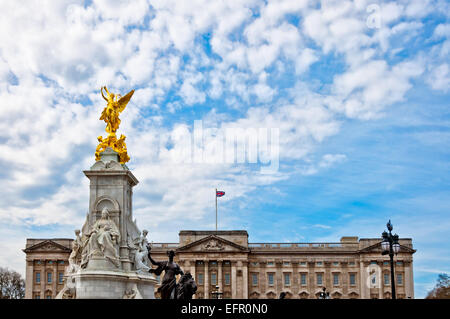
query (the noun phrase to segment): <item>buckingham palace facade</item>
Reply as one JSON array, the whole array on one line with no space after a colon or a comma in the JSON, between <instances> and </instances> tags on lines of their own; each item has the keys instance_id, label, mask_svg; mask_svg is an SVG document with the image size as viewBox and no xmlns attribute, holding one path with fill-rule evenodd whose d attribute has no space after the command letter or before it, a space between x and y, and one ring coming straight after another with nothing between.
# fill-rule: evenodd
<instances>
[{"instance_id":1,"label":"buckingham palace facade","mask_svg":"<svg viewBox=\"0 0 450 319\"><path fill-rule=\"evenodd\" d=\"M219 291L221 298L242 299L253 298L257 299L276 298L284 291L286 298L301 298L316 299L324 287L329 293L331 298L350 298L375 299L391 298L390 273L389 257L381 254L381 240L377 238L342 237L339 242L331 243L249 243L247 230L217 231L205 231L183 230L179 234L179 243L152 243L152 258L158 261L167 260L167 251L172 250L176 252L175 260L185 272L190 272L196 280L198 288L195 298L214 298ZM26 298L53 298L62 286L59 282L63 266L67 261L70 250L70 240L53 239L28 239L25 251L27 256L26 289ZM401 249L395 257L395 274L397 298L414 298L413 269L413 257L414 251L411 239L400 239ZM57 282L52 282L50 278L55 278Z\"/></svg>"}]
</instances>

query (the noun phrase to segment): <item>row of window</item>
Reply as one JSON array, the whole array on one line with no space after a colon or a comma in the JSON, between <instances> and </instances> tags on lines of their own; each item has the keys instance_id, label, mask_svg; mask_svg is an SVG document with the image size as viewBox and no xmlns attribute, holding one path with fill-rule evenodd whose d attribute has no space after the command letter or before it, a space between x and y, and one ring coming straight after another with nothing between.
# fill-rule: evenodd
<instances>
[{"instance_id":1,"label":"row of window","mask_svg":"<svg viewBox=\"0 0 450 319\"><path fill-rule=\"evenodd\" d=\"M215 273L211 273L210 284L213 285L217 285L217 274ZM197 283L201 285L204 284L204 275L203 273L199 273L197 276ZM231 280L230 273L225 273L224 275L225 285L229 285L231 284Z\"/></svg>"},{"instance_id":2,"label":"row of window","mask_svg":"<svg viewBox=\"0 0 450 319\"><path fill-rule=\"evenodd\" d=\"M57 262L59 264L63 265L66 263L62 260L56 261L49 260L48 262L47 260L47 264L54 264L52 263ZM44 261L38 260L34 262L39 265L44 263L42 262Z\"/></svg>"},{"instance_id":3,"label":"row of window","mask_svg":"<svg viewBox=\"0 0 450 319\"><path fill-rule=\"evenodd\" d=\"M287 262L283 262L284 267L285 266L289 266L294 264L296 263ZM323 262L321 261L315 262L316 266L323 266ZM273 266L276 264L272 261L270 261L266 263L269 266ZM301 266L307 266L307 262L299 262L298 264ZM341 264L338 262L332 262L332 265L334 266L338 266ZM404 265L403 264L403 262L401 261L397 261L396 264L400 266ZM254 262L250 263L254 266L256 266L260 264L257 262ZM385 261L384 260L383 265L389 265L389 261ZM354 266L355 264L355 262L350 262L348 263L350 266ZM377 264L377 261L372 261L371 264Z\"/></svg>"},{"instance_id":4,"label":"row of window","mask_svg":"<svg viewBox=\"0 0 450 319\"><path fill-rule=\"evenodd\" d=\"M283 262L283 264L284 266L288 266L296 264L296 263L287 262ZM267 262L267 266L273 266L276 264L272 261L268 261L270 262ZM323 266L323 262L320 261L315 263L317 267L318 266ZM298 264L301 266L307 266L307 262L299 262ZM333 266L339 266L340 263L338 262L332 262ZM349 262L348 264L351 266L355 265L355 262ZM260 263L257 262L253 262L252 265L256 266Z\"/></svg>"},{"instance_id":5,"label":"row of window","mask_svg":"<svg viewBox=\"0 0 450 319\"><path fill-rule=\"evenodd\" d=\"M290 266L296 264L288 261L286 261L282 263L285 266ZM268 261L266 266L274 266L276 262L272 261ZM319 262L315 262L316 266L323 266L323 262L321 261L317 261ZM303 266L307 266L307 262L298 262L298 265ZM259 262L251 262L251 265L255 266L259 266ZM404 262L400 261L397 261L396 264L402 267L403 263ZM334 266L338 266L341 264L338 262L333 262L332 265ZM351 266L354 266L356 263L354 261L347 263ZM198 266L199 265L203 265L205 263L202 261L197 261ZM230 265L230 261L226 261L225 260L224 265ZM384 260L383 265L389 265L389 261L385 261ZM210 265L217 265L217 262L213 261L214 262L210 262ZM377 261L372 261L371 264L377 264Z\"/></svg>"},{"instance_id":6,"label":"row of window","mask_svg":"<svg viewBox=\"0 0 450 319\"><path fill-rule=\"evenodd\" d=\"M286 261L282 263L284 266L288 266L292 265L297 264L296 262L292 262ZM274 266L276 262L272 261L268 261L266 264L269 266ZM303 266L307 266L307 262L298 262L298 265ZM209 264L213 266L218 264L217 263L216 261L211 261ZM199 265L203 265L205 261L197 261L196 264ZM254 266L258 266L260 262L252 262L250 263ZM323 262L320 261L315 264L318 266L323 266ZM223 265L230 265L230 261L225 261L224 260ZM338 262L331 263L335 266L339 266L341 264ZM351 266L355 265L354 261L347 263Z\"/></svg>"},{"instance_id":7,"label":"row of window","mask_svg":"<svg viewBox=\"0 0 450 319\"><path fill-rule=\"evenodd\" d=\"M291 284L291 274L285 272L284 277L284 285L286 286L290 286ZM269 287L274 285L274 273L268 273L267 275L268 283ZM303 285L307 285L307 275L306 273L302 273L301 275L300 273L300 284ZM316 285L323 285L323 274L316 274ZM349 279L350 285L356 285L356 274L349 274ZM340 275L338 274L333 274L333 285L339 285L340 279ZM252 284L256 286L257 284L258 286L258 274L254 273L253 275L252 273Z\"/></svg>"},{"instance_id":8,"label":"row of window","mask_svg":"<svg viewBox=\"0 0 450 319\"><path fill-rule=\"evenodd\" d=\"M36 294L34 298L35 299L40 299L40 295L38 294ZM48 299L52 299L52 296L50 295L46 295L45 298Z\"/></svg>"},{"instance_id":9,"label":"row of window","mask_svg":"<svg viewBox=\"0 0 450 319\"><path fill-rule=\"evenodd\" d=\"M285 272L284 277L284 286L291 286L291 274ZM307 285L307 274L303 272L300 276L300 285ZM323 285L323 274L318 273L320 274L316 274L316 285ZM333 285L340 285L340 274L333 274ZM349 281L350 285L356 285L356 274L349 274ZM258 279L259 277L257 273L252 273L252 283L254 286L258 285ZM268 273L268 282L269 286L274 284L274 273ZM390 274L384 274L384 285L390 285ZM403 274L399 273L401 274L397 274L397 284L403 285ZM376 278L375 281L371 281L375 284L376 282Z\"/></svg>"},{"instance_id":10,"label":"row of window","mask_svg":"<svg viewBox=\"0 0 450 319\"><path fill-rule=\"evenodd\" d=\"M36 283L40 283L41 281L41 274L40 272L36 272L35 275L35 281ZM52 272L48 272L47 275L47 283L52 283L53 279L53 274ZM62 284L63 282L64 274L63 272L59 272L58 275L58 283Z\"/></svg>"},{"instance_id":11,"label":"row of window","mask_svg":"<svg viewBox=\"0 0 450 319\"><path fill-rule=\"evenodd\" d=\"M397 284L399 285L403 285L403 274L400 273L396 275L397 279ZM384 285L390 285L390 274L384 274ZM376 278L375 275L372 279L372 283L376 284ZM375 283L374 281L375 278Z\"/></svg>"},{"instance_id":12,"label":"row of window","mask_svg":"<svg viewBox=\"0 0 450 319\"><path fill-rule=\"evenodd\" d=\"M224 261L223 264L224 265L226 266L231 265L230 261ZM196 264L199 265L203 265L204 263L204 261L196 261ZM217 262L216 261L213 261L209 262L209 264L215 266L213 265L217 265Z\"/></svg>"},{"instance_id":13,"label":"row of window","mask_svg":"<svg viewBox=\"0 0 450 319\"><path fill-rule=\"evenodd\" d=\"M285 273L284 276L284 285L289 286L291 283L291 274ZM267 276L269 286L274 285L274 273L268 273ZM307 274L300 274L300 285L307 285ZM316 285L323 285L323 274L316 274ZM197 278L197 283L200 285L204 284L204 273L198 273ZM211 278L210 285L217 285L217 273L211 273ZM258 279L259 277L257 273L252 273L252 284L256 286L258 283ZM356 274L349 274L350 285L356 285ZM224 276L225 281L225 285L231 285L230 275L229 273L225 273ZM339 274L333 274L333 285L339 285Z\"/></svg>"},{"instance_id":14,"label":"row of window","mask_svg":"<svg viewBox=\"0 0 450 319\"><path fill-rule=\"evenodd\" d=\"M403 265L403 262L402 261L398 261L397 260L396 265L401 266ZM387 266L385 265L390 265L390 262L389 261L385 261L384 260L383 265ZM375 264L375 265L379 263L376 261L371 261L371 264Z\"/></svg>"},{"instance_id":15,"label":"row of window","mask_svg":"<svg viewBox=\"0 0 450 319\"><path fill-rule=\"evenodd\" d=\"M291 273L284 273L284 286L291 286ZM253 286L257 286L259 279L259 273L252 273L251 276ZM274 286L274 273L267 273L268 286ZM307 273L300 273L300 285L307 285ZM351 286L356 285L356 274L349 274L349 283ZM316 285L323 285L323 274L319 273L316 276ZM213 285L217 285L217 273L211 273L210 284ZM333 285L340 285L340 274L333 274ZM204 274L200 272L197 276L197 283L201 285L204 284ZM390 285L390 274L384 274L384 285ZM230 285L231 282L229 273L225 273L224 276L225 281L225 285ZM402 285L403 283L403 274L397 274L397 284ZM375 284L376 282L376 277L372 277L372 283Z\"/></svg>"}]
</instances>

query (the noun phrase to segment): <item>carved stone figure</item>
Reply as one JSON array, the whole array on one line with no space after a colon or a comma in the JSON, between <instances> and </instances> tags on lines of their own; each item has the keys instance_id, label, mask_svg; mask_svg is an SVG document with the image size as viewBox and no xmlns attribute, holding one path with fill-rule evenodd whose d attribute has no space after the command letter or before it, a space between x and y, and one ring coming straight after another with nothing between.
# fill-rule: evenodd
<instances>
[{"instance_id":1,"label":"carved stone figure","mask_svg":"<svg viewBox=\"0 0 450 319\"><path fill-rule=\"evenodd\" d=\"M222 243L216 240L212 239L211 239L204 245L204 249L211 250L223 250L224 248Z\"/></svg>"},{"instance_id":2,"label":"carved stone figure","mask_svg":"<svg viewBox=\"0 0 450 319\"><path fill-rule=\"evenodd\" d=\"M136 297L137 292L133 289L132 289L125 291L123 298L124 299L135 299Z\"/></svg>"},{"instance_id":3,"label":"carved stone figure","mask_svg":"<svg viewBox=\"0 0 450 319\"><path fill-rule=\"evenodd\" d=\"M152 269L148 272L160 275L164 270L165 273L158 291L161 295L161 299L176 299L176 274L184 275L184 274L179 265L174 262L173 259L176 253L172 250L167 252L169 259L168 261L158 262L153 260L150 252L151 248L148 244L148 256L152 264L157 266L157 269Z\"/></svg>"},{"instance_id":4,"label":"carved stone figure","mask_svg":"<svg viewBox=\"0 0 450 319\"><path fill-rule=\"evenodd\" d=\"M137 251L135 254L135 259L134 257L135 263L135 267L137 272L148 272L152 269L145 263L146 255L146 251Z\"/></svg>"},{"instance_id":5,"label":"carved stone figure","mask_svg":"<svg viewBox=\"0 0 450 319\"><path fill-rule=\"evenodd\" d=\"M147 251L148 241L146 237L148 233L148 231L144 229L139 237L135 239L135 243L136 249L140 250L141 251Z\"/></svg>"},{"instance_id":6,"label":"carved stone figure","mask_svg":"<svg viewBox=\"0 0 450 319\"><path fill-rule=\"evenodd\" d=\"M135 267L138 272L149 272L151 268L150 267L149 268L150 264L148 257L148 241L146 237L148 233L148 231L147 230L143 230L141 235L137 240L135 244L136 249L134 261L135 261Z\"/></svg>"},{"instance_id":7,"label":"carved stone figure","mask_svg":"<svg viewBox=\"0 0 450 319\"><path fill-rule=\"evenodd\" d=\"M72 251L69 257L69 262L68 273L75 272L78 268L81 262L81 255L83 247L82 239L81 238L79 229L76 229L75 232L76 237L74 241L72 243Z\"/></svg>"},{"instance_id":8,"label":"carved stone figure","mask_svg":"<svg viewBox=\"0 0 450 319\"><path fill-rule=\"evenodd\" d=\"M61 299L75 299L76 297L76 289L74 288L67 288L62 294Z\"/></svg>"},{"instance_id":9,"label":"carved stone figure","mask_svg":"<svg viewBox=\"0 0 450 319\"><path fill-rule=\"evenodd\" d=\"M91 230L88 239L88 241L84 249L85 256L82 263L81 267L86 267L88 261L94 256L99 257L103 257L109 260L117 267L121 264L119 263L118 246L120 239L120 233L114 222L109 217L109 213L107 208L103 208L101 218L96 221Z\"/></svg>"}]
</instances>

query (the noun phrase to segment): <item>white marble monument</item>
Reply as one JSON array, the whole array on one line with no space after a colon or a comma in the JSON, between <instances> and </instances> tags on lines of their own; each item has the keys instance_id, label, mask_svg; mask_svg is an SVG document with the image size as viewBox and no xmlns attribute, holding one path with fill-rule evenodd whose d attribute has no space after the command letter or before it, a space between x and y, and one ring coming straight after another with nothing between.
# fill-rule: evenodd
<instances>
[{"instance_id":1,"label":"white marble monument","mask_svg":"<svg viewBox=\"0 0 450 319\"><path fill-rule=\"evenodd\" d=\"M94 298L103 299L141 298L154 299L154 288L157 282L154 276L148 272L151 267L148 261L146 231L141 232L133 220L132 209L132 188L139 182L126 165L119 162L119 154L108 146L100 155L100 159L89 170L83 171L90 181L90 191L89 212L80 234L79 230L75 231L76 237L74 241L67 271L64 289L58 294L57 298L90 299Z\"/></svg>"}]
</instances>

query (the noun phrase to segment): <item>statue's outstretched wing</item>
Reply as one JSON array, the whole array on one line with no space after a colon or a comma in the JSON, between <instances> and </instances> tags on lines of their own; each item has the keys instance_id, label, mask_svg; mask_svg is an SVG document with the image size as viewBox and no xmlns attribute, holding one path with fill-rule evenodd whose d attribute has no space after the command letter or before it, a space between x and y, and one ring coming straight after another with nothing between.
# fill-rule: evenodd
<instances>
[{"instance_id":1,"label":"statue's outstretched wing","mask_svg":"<svg viewBox=\"0 0 450 319\"><path fill-rule=\"evenodd\" d=\"M117 103L118 103L118 109L119 113L123 111L130 100L133 94L134 94L134 90L132 90L123 97L119 99Z\"/></svg>"}]
</instances>

